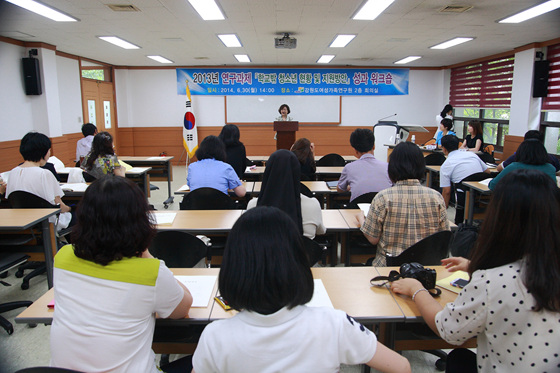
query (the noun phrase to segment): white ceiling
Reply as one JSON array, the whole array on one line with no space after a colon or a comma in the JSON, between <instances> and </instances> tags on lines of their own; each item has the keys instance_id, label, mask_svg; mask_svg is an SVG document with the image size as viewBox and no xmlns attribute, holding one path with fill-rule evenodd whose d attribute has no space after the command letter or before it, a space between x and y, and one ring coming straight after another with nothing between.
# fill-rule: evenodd
<instances>
[{"instance_id":1,"label":"white ceiling","mask_svg":"<svg viewBox=\"0 0 560 373\"><path fill-rule=\"evenodd\" d=\"M413 67L433 67L446 66L507 51L534 42L540 42L560 37L560 9L519 24L497 24L497 20L544 1L542 0L397 0L374 21L355 21L351 17L361 5L363 0L218 0L227 18L222 21L203 21L186 0L43 0L44 3L80 19L80 22L55 22L0 0L0 35L24 41L44 42L54 45L60 51L117 65L138 66L163 66L145 56L150 55L161 55L173 61L175 66L214 65L248 65L238 63L233 54L248 54L253 62L249 65L313 65L322 54L336 54L330 65L391 66L395 61L410 55L419 55L424 57L405 66ZM288 31L297 39L297 50L274 49L274 37ZM476 40L445 50L432 50L428 47L458 36L475 36ZM139 50L125 50L105 42L95 36L115 35L140 46ZM236 33L244 46L240 48L226 48L216 36L222 33ZM357 34L356 38L344 49L327 47L337 34ZM440 9L447 5L473 5L472 9L463 13L439 13ZM133 4L140 12L114 12L106 4Z\"/></svg>"}]
</instances>

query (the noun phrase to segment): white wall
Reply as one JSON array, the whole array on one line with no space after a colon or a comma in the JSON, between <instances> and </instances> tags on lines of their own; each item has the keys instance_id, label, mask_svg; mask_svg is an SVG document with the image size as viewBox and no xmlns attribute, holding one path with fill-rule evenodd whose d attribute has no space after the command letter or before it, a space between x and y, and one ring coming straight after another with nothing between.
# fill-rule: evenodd
<instances>
[{"instance_id":1,"label":"white wall","mask_svg":"<svg viewBox=\"0 0 560 373\"><path fill-rule=\"evenodd\" d=\"M185 109L186 96L177 94L176 81L176 73L174 69L155 70L151 69L144 70L138 69L128 70L116 69L115 85L119 127L163 127L182 126ZM435 116L442 110L442 102L447 103L449 88L445 89L445 72L438 70L410 70L409 95L403 96L376 96L372 97L356 96L344 96L342 100L342 126L370 126L376 123L378 119L397 113L395 119L400 123L416 124L435 126ZM206 96L192 95L192 107L199 126L221 126L225 124L224 96ZM272 119L277 113L271 113Z\"/></svg>"},{"instance_id":2,"label":"white wall","mask_svg":"<svg viewBox=\"0 0 560 373\"><path fill-rule=\"evenodd\" d=\"M39 48L39 56L43 95L29 96L25 95L21 57L28 57L28 49L0 41L0 129L2 134L0 141L20 140L27 132L34 130L41 132L51 137L57 137L67 133L80 132L81 124L77 125L78 116L82 115L80 80L78 61L58 56L51 50Z\"/></svg>"}]
</instances>

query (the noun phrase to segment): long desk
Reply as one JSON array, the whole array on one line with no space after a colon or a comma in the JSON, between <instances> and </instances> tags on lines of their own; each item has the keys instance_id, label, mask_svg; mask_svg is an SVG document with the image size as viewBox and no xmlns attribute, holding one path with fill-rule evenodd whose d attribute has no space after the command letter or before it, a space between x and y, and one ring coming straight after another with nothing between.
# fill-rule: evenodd
<instances>
[{"instance_id":1,"label":"long desk","mask_svg":"<svg viewBox=\"0 0 560 373\"><path fill-rule=\"evenodd\" d=\"M139 185L147 198L150 196L149 181L150 180L148 172L153 168L150 167L136 167L131 170L126 171L125 177L130 179ZM60 177L62 182L67 182L70 169L75 169L71 167L68 167L61 170L57 171Z\"/></svg>"},{"instance_id":2,"label":"long desk","mask_svg":"<svg viewBox=\"0 0 560 373\"><path fill-rule=\"evenodd\" d=\"M338 179L342 171L343 167L337 166L322 166L320 167L316 167L316 174L317 180L322 180L323 178L327 178L331 179L334 178ZM265 168L264 166L259 166L255 167L247 167L244 174L245 178L249 178L254 179L261 180L264 174Z\"/></svg>"},{"instance_id":3,"label":"long desk","mask_svg":"<svg viewBox=\"0 0 560 373\"><path fill-rule=\"evenodd\" d=\"M410 298L393 294L388 286L370 286L370 279L376 276L385 274L396 268L356 267L339 267L335 268L312 268L313 278L322 280L334 308L342 310L363 324L384 323L383 333L379 337L380 341L391 348L395 347L394 334L396 323L419 322L423 321L417 308ZM156 319L156 326L172 325L181 326L193 324L205 324L218 319L230 318L235 315L236 311L226 311L212 299L206 307L191 308L188 318L176 320L164 319ZM48 308L47 304L54 299L54 289L51 289L15 318L16 323L41 324L51 324L54 313L53 309ZM218 275L220 269L194 268L172 269L174 275ZM456 294L442 288L442 296L437 299L442 305L455 299ZM439 278L446 277L450 274L442 267L436 267ZM218 291L216 282L212 294L216 295ZM445 342L438 340L440 344Z\"/></svg>"},{"instance_id":4,"label":"long desk","mask_svg":"<svg viewBox=\"0 0 560 373\"><path fill-rule=\"evenodd\" d=\"M48 222L48 218L58 213L61 209L0 209L0 232L19 231L28 229L40 223L43 239L43 243L46 267L48 288L52 288L53 284L53 251L57 248L56 243L55 230L54 224Z\"/></svg>"},{"instance_id":5,"label":"long desk","mask_svg":"<svg viewBox=\"0 0 560 373\"><path fill-rule=\"evenodd\" d=\"M175 156L155 156L151 157L139 156L119 156L119 159L129 164L134 167L147 167L152 169L148 172L152 181L167 181L168 187L168 198L163 203L166 209L169 203L173 203L173 199L171 188L171 182L173 179L173 173L171 161Z\"/></svg>"},{"instance_id":6,"label":"long desk","mask_svg":"<svg viewBox=\"0 0 560 373\"><path fill-rule=\"evenodd\" d=\"M461 183L469 189L465 191L465 213L466 219L468 224L472 224L474 219L475 211L475 200L476 194L489 195L493 192L488 188L488 185L477 182L467 182L469 181Z\"/></svg>"},{"instance_id":7,"label":"long desk","mask_svg":"<svg viewBox=\"0 0 560 373\"><path fill-rule=\"evenodd\" d=\"M246 181L242 180L241 182L245 188L248 195L252 195L254 193L253 189L254 189L255 182L251 181ZM176 195L185 195L189 193L190 193L190 189L188 185L186 183L173 193ZM234 194L233 190L228 190L229 195L235 197L235 192Z\"/></svg>"},{"instance_id":8,"label":"long desk","mask_svg":"<svg viewBox=\"0 0 560 373\"><path fill-rule=\"evenodd\" d=\"M268 161L269 157L270 156L260 156L256 155L258 156L247 156L246 158L253 162L262 162L266 163ZM353 155L342 155L342 157L345 161L347 164L358 159ZM320 160L323 156L316 155L315 154L314 159L316 161Z\"/></svg>"}]
</instances>

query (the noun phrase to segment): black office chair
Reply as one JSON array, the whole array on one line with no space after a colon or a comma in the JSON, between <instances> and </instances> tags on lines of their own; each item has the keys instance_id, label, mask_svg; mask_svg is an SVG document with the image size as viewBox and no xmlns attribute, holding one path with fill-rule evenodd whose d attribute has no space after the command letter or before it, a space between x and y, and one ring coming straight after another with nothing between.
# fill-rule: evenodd
<instances>
[{"instance_id":1,"label":"black office chair","mask_svg":"<svg viewBox=\"0 0 560 373\"><path fill-rule=\"evenodd\" d=\"M387 266L399 266L405 263L417 262L423 265L441 265L441 259L447 257L450 242L452 235L452 231L440 231L425 238L410 247L397 256L386 255ZM429 328L426 324L414 325L416 324L407 324L397 328L397 338L402 339L433 339L438 337ZM439 358L435 364L437 369L441 371L445 370L447 355L443 350L421 350Z\"/></svg>"},{"instance_id":2,"label":"black office chair","mask_svg":"<svg viewBox=\"0 0 560 373\"><path fill-rule=\"evenodd\" d=\"M327 248L319 243L307 237L303 236L304 246L309 262L310 268L320 261L323 265L325 263Z\"/></svg>"},{"instance_id":3,"label":"black office chair","mask_svg":"<svg viewBox=\"0 0 560 373\"><path fill-rule=\"evenodd\" d=\"M316 162L316 166L339 166L343 167L347 164L343 157L338 154L334 153L330 153L322 157Z\"/></svg>"},{"instance_id":4,"label":"black office chair","mask_svg":"<svg viewBox=\"0 0 560 373\"><path fill-rule=\"evenodd\" d=\"M96 180L96 179L97 178L90 174L85 171L83 171L82 174L84 178L85 182L92 182Z\"/></svg>"},{"instance_id":5,"label":"black office chair","mask_svg":"<svg viewBox=\"0 0 560 373\"><path fill-rule=\"evenodd\" d=\"M5 277L10 269L18 266L23 264L29 259L28 255L21 253L0 253L0 273ZM7 312L19 308L24 307L28 307L34 302L28 301L14 301L0 304L0 313ZM9 335L13 334L14 330L13 325L4 317L0 316L0 325ZM10 284L3 282L4 286L9 286Z\"/></svg>"},{"instance_id":6,"label":"black office chair","mask_svg":"<svg viewBox=\"0 0 560 373\"><path fill-rule=\"evenodd\" d=\"M452 231L440 231L429 236L414 244L397 256L386 254L386 266L399 266L405 263L417 262L423 265L441 265L441 259L447 257L450 242L452 235Z\"/></svg>"},{"instance_id":7,"label":"black office chair","mask_svg":"<svg viewBox=\"0 0 560 373\"><path fill-rule=\"evenodd\" d=\"M205 187L193 190L184 196L180 204L180 210L211 210L234 209L238 208L235 201L229 196L214 188Z\"/></svg>"},{"instance_id":8,"label":"black office chair","mask_svg":"<svg viewBox=\"0 0 560 373\"><path fill-rule=\"evenodd\" d=\"M446 158L442 153L434 153L427 155L425 158L426 165L431 165L440 166L445 162Z\"/></svg>"},{"instance_id":9,"label":"black office chair","mask_svg":"<svg viewBox=\"0 0 560 373\"><path fill-rule=\"evenodd\" d=\"M493 178L495 175L483 172L478 172L467 177L462 180L458 183L455 183L454 185L456 197L456 209L455 224L463 223L464 219L465 206L466 200L466 191L468 188L461 183L471 181L481 181L489 178ZM484 202L475 203L475 211L480 212L484 211L486 209L483 205L488 203L488 199Z\"/></svg>"},{"instance_id":10,"label":"black office chair","mask_svg":"<svg viewBox=\"0 0 560 373\"><path fill-rule=\"evenodd\" d=\"M169 230L164 231L159 231L154 238L149 246L149 250L152 255L164 261L167 267L172 268L192 268L208 255L209 247L205 242L193 235L186 232Z\"/></svg>"},{"instance_id":11,"label":"black office chair","mask_svg":"<svg viewBox=\"0 0 560 373\"><path fill-rule=\"evenodd\" d=\"M348 209L359 209L358 203L359 204L366 203L371 204L374 198L377 194L377 192L370 192L361 195L357 197L353 200L347 204L342 206L341 208Z\"/></svg>"},{"instance_id":12,"label":"black office chair","mask_svg":"<svg viewBox=\"0 0 560 373\"><path fill-rule=\"evenodd\" d=\"M31 208L59 208L59 206L50 203L37 195L23 191L14 191L8 195L8 200L12 208L28 209ZM21 286L23 290L29 289L29 283L30 279L46 272L46 264L43 262L36 262L32 261L20 266L16 273L16 277L23 277L25 269L33 269L33 271L24 277ZM57 240L57 246L59 239L71 233L72 228L69 227L59 231L56 230L56 223L55 226L55 232Z\"/></svg>"},{"instance_id":13,"label":"black office chair","mask_svg":"<svg viewBox=\"0 0 560 373\"><path fill-rule=\"evenodd\" d=\"M486 163L495 164L495 160L493 156L490 154L486 152L481 152L483 153L477 153L478 157L484 162Z\"/></svg>"}]
</instances>

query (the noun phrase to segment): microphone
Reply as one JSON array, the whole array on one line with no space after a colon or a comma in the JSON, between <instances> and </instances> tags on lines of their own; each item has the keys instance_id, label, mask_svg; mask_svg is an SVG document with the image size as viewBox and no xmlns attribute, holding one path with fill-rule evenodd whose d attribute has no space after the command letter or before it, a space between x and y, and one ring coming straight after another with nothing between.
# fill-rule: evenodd
<instances>
[{"instance_id":1,"label":"microphone","mask_svg":"<svg viewBox=\"0 0 560 373\"><path fill-rule=\"evenodd\" d=\"M397 113L390 115L386 117L379 119L378 118L378 122L379 122L386 119L390 118L394 116L397 116Z\"/></svg>"}]
</instances>

